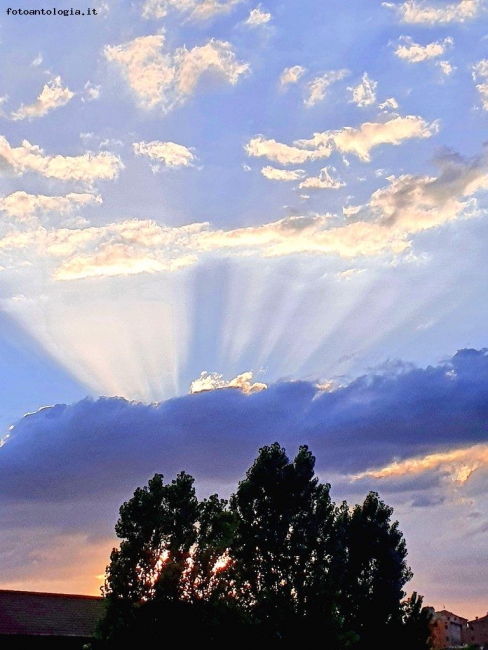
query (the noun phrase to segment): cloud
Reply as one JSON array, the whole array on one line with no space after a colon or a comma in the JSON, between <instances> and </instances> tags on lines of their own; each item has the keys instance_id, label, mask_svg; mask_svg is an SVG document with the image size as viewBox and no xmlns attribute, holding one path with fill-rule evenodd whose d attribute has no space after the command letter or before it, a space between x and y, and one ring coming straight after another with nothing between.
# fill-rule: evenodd
<instances>
[{"instance_id":1,"label":"cloud","mask_svg":"<svg viewBox=\"0 0 488 650\"><path fill-rule=\"evenodd\" d=\"M177 72L178 88L184 94L189 94L194 90L200 78L206 71L210 70L225 78L230 84L235 85L241 75L249 71L249 64L237 61L229 43L215 40L211 40L206 45L188 50L182 48L176 52L175 57Z\"/></svg>"},{"instance_id":2,"label":"cloud","mask_svg":"<svg viewBox=\"0 0 488 650\"><path fill-rule=\"evenodd\" d=\"M436 177L403 175L397 178L389 177L389 187L374 192L369 203L369 208L378 215L381 223L398 231L414 233L438 226L462 216L466 217L478 215L475 204L468 200L480 190L488 189L488 174L486 157L477 157L467 160L456 154L448 151L438 157L437 162L441 173Z\"/></svg>"},{"instance_id":3,"label":"cloud","mask_svg":"<svg viewBox=\"0 0 488 650\"><path fill-rule=\"evenodd\" d=\"M62 281L101 277L125 276L143 273L171 272L193 264L197 258L189 255L167 260L162 259L145 251L141 251L130 245L118 243L109 243L101 246L99 250L92 254L74 256L56 268L53 275L54 279Z\"/></svg>"},{"instance_id":4,"label":"cloud","mask_svg":"<svg viewBox=\"0 0 488 650\"><path fill-rule=\"evenodd\" d=\"M391 108L395 110L399 107L399 105L396 99L392 97L387 99L383 102L379 104L379 109L384 109Z\"/></svg>"},{"instance_id":5,"label":"cloud","mask_svg":"<svg viewBox=\"0 0 488 650\"><path fill-rule=\"evenodd\" d=\"M4 212L9 216L21 221L28 220L36 215L47 213L68 214L84 206L96 203L101 204L102 198L96 195L85 193L70 193L65 196L50 196L29 194L24 191L18 191L4 197L0 197L0 210Z\"/></svg>"},{"instance_id":6,"label":"cloud","mask_svg":"<svg viewBox=\"0 0 488 650\"><path fill-rule=\"evenodd\" d=\"M488 110L488 59L483 59L473 66L473 79L481 82L475 86L479 92L484 110Z\"/></svg>"},{"instance_id":7,"label":"cloud","mask_svg":"<svg viewBox=\"0 0 488 650\"><path fill-rule=\"evenodd\" d=\"M143 155L156 160L163 162L165 166L172 167L191 166L192 162L196 159L195 155L185 146L171 142L153 141L148 143L142 142L133 144L133 148L136 155Z\"/></svg>"},{"instance_id":8,"label":"cloud","mask_svg":"<svg viewBox=\"0 0 488 650\"><path fill-rule=\"evenodd\" d=\"M352 102L356 104L360 107L365 107L373 105L376 101L376 94L377 82L370 79L365 71L363 75L361 83L357 86L349 89L352 93Z\"/></svg>"},{"instance_id":9,"label":"cloud","mask_svg":"<svg viewBox=\"0 0 488 650\"><path fill-rule=\"evenodd\" d=\"M49 229L42 227L23 232L10 231L0 239L0 250L11 260L15 254L18 263L22 264L22 256L33 250L38 257L52 260L54 279L69 280L141 273L172 272L194 264L207 256L225 256L258 255L269 258L303 254L332 255L348 259L356 257L399 254L411 247L413 236L426 230L442 226L450 221L475 217L480 214L476 202L476 193L488 188L487 162L485 157L467 159L448 151L436 159L441 172L436 176L391 175L387 179L388 185L375 191L366 205L343 209L343 215L317 214L289 217L264 224L226 230L213 228L206 222L174 227L164 226L153 221L133 219L101 226ZM332 177L333 168L324 168L319 176L306 179L301 187L315 188L337 188L342 182Z\"/></svg>"},{"instance_id":10,"label":"cloud","mask_svg":"<svg viewBox=\"0 0 488 650\"><path fill-rule=\"evenodd\" d=\"M334 83L342 79L349 74L349 70L344 69L340 70L327 71L325 74L310 81L306 86L306 96L304 100L304 106L311 107L325 98L329 87Z\"/></svg>"},{"instance_id":11,"label":"cloud","mask_svg":"<svg viewBox=\"0 0 488 650\"><path fill-rule=\"evenodd\" d=\"M422 368L400 363L374 371L343 386L327 386L324 391L315 381L282 381L270 384L265 390L246 391L247 384L253 385L250 375L244 372L234 388L213 389L149 405L117 398L86 399L73 404L47 407L21 418L0 448L0 515L2 519L2 587L26 589L35 573L35 588L63 592L68 584L79 585L78 593L95 593L112 547L116 544L113 528L120 505L156 472L163 473L167 483L183 469L195 477L199 498L215 493L228 498L254 460L260 447L278 440L292 458L301 444L308 444L316 459L316 471L322 482L332 482L334 500L362 501L368 489L376 489L392 505L403 504L401 522L419 576L423 574L418 554L431 530L441 531L441 543L426 563L442 572L461 546L464 555L483 554L482 536L477 547L474 535L486 528L486 460L488 409L488 350L462 350L441 364ZM477 496L474 508L465 502L446 511L453 485L456 499ZM418 507L414 514L404 506L408 498ZM412 471L415 460L424 464L423 471ZM389 468L398 474L374 478ZM223 380L212 374L210 384ZM475 575L479 575L481 565L477 561ZM480 575L481 591L486 580Z\"/></svg>"},{"instance_id":12,"label":"cloud","mask_svg":"<svg viewBox=\"0 0 488 650\"><path fill-rule=\"evenodd\" d=\"M287 170L279 169L269 166L267 166L261 169L262 175L271 180L286 181L294 181L298 180L304 176L305 172L304 170Z\"/></svg>"},{"instance_id":13,"label":"cloud","mask_svg":"<svg viewBox=\"0 0 488 650\"><path fill-rule=\"evenodd\" d=\"M229 381L224 380L222 375L214 372L210 373L203 371L198 379L194 380L191 384L189 393L192 394L219 389L232 388L241 390L245 394L249 394L261 391L268 388L267 384L260 382L252 382L253 372L249 371L241 374Z\"/></svg>"},{"instance_id":14,"label":"cloud","mask_svg":"<svg viewBox=\"0 0 488 650\"><path fill-rule=\"evenodd\" d=\"M398 145L404 140L415 138L424 138L431 137L437 130L437 123L429 124L419 117L415 116L395 116L384 122L365 122L357 129L349 126L339 130L314 133L313 138L294 141L293 146L278 142L273 139L267 140L261 135L252 138L245 147L247 154L254 157L264 157L281 164L302 164L308 161L329 157L334 150L344 153L352 153L365 161L369 161L371 152L374 147L384 144Z\"/></svg>"},{"instance_id":15,"label":"cloud","mask_svg":"<svg viewBox=\"0 0 488 650\"><path fill-rule=\"evenodd\" d=\"M259 6L251 10L248 18L244 24L253 27L261 26L267 24L271 19L271 13L267 13L262 11L261 4Z\"/></svg>"},{"instance_id":16,"label":"cloud","mask_svg":"<svg viewBox=\"0 0 488 650\"><path fill-rule=\"evenodd\" d=\"M437 132L437 123L429 124L419 117L415 116L396 116L384 122L365 122L357 129L350 127L345 127L340 130L314 134L313 138L309 140L299 140L295 144L300 146L313 148L318 151L323 147L332 146L341 153L350 153L354 154L364 161L369 161L372 148L384 144L399 145L402 141L413 138L428 138Z\"/></svg>"},{"instance_id":17,"label":"cloud","mask_svg":"<svg viewBox=\"0 0 488 650\"><path fill-rule=\"evenodd\" d=\"M81 101L88 102L97 100L100 98L101 90L101 86L92 84L91 82L87 82L84 87L84 95Z\"/></svg>"},{"instance_id":18,"label":"cloud","mask_svg":"<svg viewBox=\"0 0 488 650\"><path fill-rule=\"evenodd\" d=\"M107 152L103 152L95 155L87 153L79 156L45 155L41 148L25 140L20 147L12 148L4 136L0 136L0 159L14 174L21 175L30 171L35 172L47 178L54 178L65 181L69 180L82 181L89 184L97 180L112 180L117 178L119 172L123 167L121 160L113 154Z\"/></svg>"},{"instance_id":19,"label":"cloud","mask_svg":"<svg viewBox=\"0 0 488 650\"><path fill-rule=\"evenodd\" d=\"M398 478L408 476L415 477L428 472L437 471L448 475L450 479L462 484L467 482L474 471L482 467L488 468L488 444L480 444L465 448L461 448L448 451L429 454L400 461L394 461L382 468L361 473L354 477L357 480L368 477L377 479L390 478Z\"/></svg>"},{"instance_id":20,"label":"cloud","mask_svg":"<svg viewBox=\"0 0 488 650\"><path fill-rule=\"evenodd\" d=\"M53 275L56 280L68 280L152 272L173 271L195 263L196 259L195 252L199 250L196 234L206 228L206 224L195 224L174 228L162 226L152 221L134 219L100 226L88 226L81 228L67 228L49 229L42 227L26 232L11 232L0 239L0 251L23 253L34 250L39 257L50 258L55 261L64 258L53 271Z\"/></svg>"},{"instance_id":21,"label":"cloud","mask_svg":"<svg viewBox=\"0 0 488 650\"><path fill-rule=\"evenodd\" d=\"M246 390L252 378L247 372L235 379L234 390L213 390L223 380L217 375L203 375L203 383L210 376L209 390L150 405L114 398L50 407L22 418L0 450L0 493L4 503L26 500L58 503L91 495L102 502L115 493L121 498L130 485L142 485L155 470L171 475L184 468L202 480L211 480L215 483L233 481L240 477L260 446L278 440L288 448L308 443L316 456L318 471L357 475L372 471L380 472L390 465L408 471L414 457L459 466L486 463L488 408L488 350L462 350L444 363L426 368L402 366L364 376L345 386L325 391L308 381L284 381L269 385L266 390Z\"/></svg>"},{"instance_id":22,"label":"cloud","mask_svg":"<svg viewBox=\"0 0 488 650\"><path fill-rule=\"evenodd\" d=\"M164 18L171 10L188 15L188 20L193 21L205 21L217 16L228 14L243 0L226 0L222 1L216 0L146 0L142 9L142 17L148 19L159 19Z\"/></svg>"},{"instance_id":23,"label":"cloud","mask_svg":"<svg viewBox=\"0 0 488 650\"><path fill-rule=\"evenodd\" d=\"M148 19L160 19L166 17L169 11L173 9L182 12L188 12L194 9L196 5L196 0L146 0L142 8L142 17Z\"/></svg>"},{"instance_id":24,"label":"cloud","mask_svg":"<svg viewBox=\"0 0 488 650\"><path fill-rule=\"evenodd\" d=\"M185 102L195 89L200 79L204 74L211 73L223 78L230 84L235 85L240 76L249 71L249 64L237 60L230 43L213 39L203 46L196 46L188 51L184 46L171 53L163 51L165 36L160 34L139 37L127 43L116 46L106 46L104 51L106 59L120 68L128 83L143 108L150 109L159 108L166 113Z\"/></svg>"},{"instance_id":25,"label":"cloud","mask_svg":"<svg viewBox=\"0 0 488 650\"><path fill-rule=\"evenodd\" d=\"M279 80L280 85L282 88L289 84L297 83L306 71L305 67L298 65L296 65L291 67L285 68L281 74Z\"/></svg>"},{"instance_id":26,"label":"cloud","mask_svg":"<svg viewBox=\"0 0 488 650\"><path fill-rule=\"evenodd\" d=\"M343 206L342 211L344 216L349 217L354 216L360 212L361 208L361 206Z\"/></svg>"},{"instance_id":27,"label":"cloud","mask_svg":"<svg viewBox=\"0 0 488 650\"><path fill-rule=\"evenodd\" d=\"M337 173L334 167L325 167L321 169L318 177L309 177L300 183L299 189L305 188L314 189L337 189L346 185L345 183L339 179L331 176L330 172Z\"/></svg>"},{"instance_id":28,"label":"cloud","mask_svg":"<svg viewBox=\"0 0 488 650\"><path fill-rule=\"evenodd\" d=\"M201 0L196 3L195 7L190 15L189 20L200 21L204 21L218 15L230 13L236 5L237 5L244 0L225 0L221 2L218 0Z\"/></svg>"},{"instance_id":29,"label":"cloud","mask_svg":"<svg viewBox=\"0 0 488 650\"><path fill-rule=\"evenodd\" d=\"M236 253L257 252L266 257L279 257L300 254L335 255L346 258L376 255L386 252L400 253L411 245L406 239L405 233L387 229L379 223L370 223L363 221L331 226L331 215L321 215L289 217L278 221L258 226L225 231L213 231L203 232L198 238L198 243L202 251L236 251Z\"/></svg>"},{"instance_id":30,"label":"cloud","mask_svg":"<svg viewBox=\"0 0 488 650\"><path fill-rule=\"evenodd\" d=\"M377 255L386 251L397 253L409 247L404 228L391 228L378 219L372 223L362 221L331 226L330 215L290 217L262 225L228 230L214 230L204 223L197 223L179 227L167 227L148 220L132 220L95 227L48 229L44 227L25 232L10 232L0 239L0 251L22 264L23 255L29 256L33 250L37 257L52 261L54 279L62 281L140 273L172 272L196 263L206 255L235 256L254 254L266 257L278 257L300 254L333 255L349 258L364 255Z\"/></svg>"},{"instance_id":31,"label":"cloud","mask_svg":"<svg viewBox=\"0 0 488 650\"><path fill-rule=\"evenodd\" d=\"M22 104L18 110L11 113L10 118L15 121L42 117L54 109L64 106L71 100L74 94L68 87L63 87L61 77L58 76L44 86L36 101L32 104L26 105Z\"/></svg>"},{"instance_id":32,"label":"cloud","mask_svg":"<svg viewBox=\"0 0 488 650\"><path fill-rule=\"evenodd\" d=\"M414 0L408 0L399 5L384 2L383 6L394 10L403 22L413 24L433 24L461 23L478 17L484 9L484 0L462 0L455 2L442 5Z\"/></svg>"},{"instance_id":33,"label":"cloud","mask_svg":"<svg viewBox=\"0 0 488 650\"><path fill-rule=\"evenodd\" d=\"M437 64L440 68L442 72L445 76L448 76L452 74L456 69L449 61L445 60L442 60L437 62Z\"/></svg>"},{"instance_id":34,"label":"cloud","mask_svg":"<svg viewBox=\"0 0 488 650\"><path fill-rule=\"evenodd\" d=\"M447 37L442 41L438 41L430 43L424 46L414 42L409 36L400 36L400 43L395 51L395 55L411 63L418 63L423 61L441 56L446 52L447 48L452 46L454 42L451 37Z\"/></svg>"},{"instance_id":35,"label":"cloud","mask_svg":"<svg viewBox=\"0 0 488 650\"><path fill-rule=\"evenodd\" d=\"M247 145L245 145L245 150L248 155L254 157L265 157L271 160L284 165L293 164L301 164L309 160L313 160L320 157L327 157L333 151L329 148L323 146L320 150L312 151L280 143L273 139L266 140L262 134L251 139Z\"/></svg>"}]
</instances>

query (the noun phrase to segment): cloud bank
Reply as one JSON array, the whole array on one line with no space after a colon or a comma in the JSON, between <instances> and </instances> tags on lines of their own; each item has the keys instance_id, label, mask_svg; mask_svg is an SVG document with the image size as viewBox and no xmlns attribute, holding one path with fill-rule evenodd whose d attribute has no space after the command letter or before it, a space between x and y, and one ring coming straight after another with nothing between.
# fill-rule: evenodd
<instances>
[{"instance_id":1,"label":"cloud bank","mask_svg":"<svg viewBox=\"0 0 488 650\"><path fill-rule=\"evenodd\" d=\"M170 475L182 469L196 473L201 480L223 483L239 478L259 446L278 440L288 448L307 443L317 456L320 474L341 474L351 479L396 477L402 480L413 474L422 475L436 467L454 463L458 467L470 466L461 476L467 482L470 472L488 466L488 350L464 349L440 365L420 368L400 364L357 379L346 386L326 389L310 381L283 381L273 384L251 383L252 375L247 372L226 384L220 375L204 373L192 386L193 394L154 404L135 403L118 398L87 399L70 406L56 405L25 416L11 431L0 450L0 493L4 503L27 500L53 503L93 496L102 500L157 471ZM417 487L408 486L408 491L424 490L421 481Z\"/></svg>"},{"instance_id":2,"label":"cloud bank","mask_svg":"<svg viewBox=\"0 0 488 650\"><path fill-rule=\"evenodd\" d=\"M99 226L49 229L43 226L23 231L12 230L0 238L0 253L7 256L10 264L15 253L18 264L22 264L23 255L34 251L38 257L52 260L54 278L63 281L107 276L176 271L196 263L207 256L247 256L251 254L269 258L303 254L332 255L344 258L398 254L409 249L415 235L456 220L482 216L476 198L478 192L488 189L488 165L485 155L466 160L452 151L446 151L436 160L439 170L438 176L392 175L387 178L387 185L373 192L367 205L355 206L353 213L346 207L343 215L319 214L293 216L259 225L224 230L213 228L209 222L197 222L182 226L165 226L151 220L131 219ZM300 188L319 189L339 189L344 182L335 176L334 167L324 167L318 176L312 176L300 182ZM281 170L270 167L263 170L264 175L273 180L300 180L302 170ZM39 207L50 202L46 198L34 200L24 196L17 196L9 202L19 201ZM71 195L64 203L92 201L88 195Z\"/></svg>"}]
</instances>

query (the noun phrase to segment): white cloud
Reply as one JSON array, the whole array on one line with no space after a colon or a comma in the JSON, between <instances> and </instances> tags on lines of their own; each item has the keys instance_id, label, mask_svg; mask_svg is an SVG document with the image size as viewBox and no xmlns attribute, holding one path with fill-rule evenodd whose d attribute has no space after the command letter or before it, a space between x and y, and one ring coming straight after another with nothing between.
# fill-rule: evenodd
<instances>
[{"instance_id":1,"label":"white cloud","mask_svg":"<svg viewBox=\"0 0 488 650\"><path fill-rule=\"evenodd\" d=\"M19 109L11 113L11 119L16 121L20 120L37 118L45 115L49 112L65 105L72 99L74 93L62 85L61 78L58 76L44 86L36 101L32 104L26 105L21 105Z\"/></svg>"},{"instance_id":2,"label":"white cloud","mask_svg":"<svg viewBox=\"0 0 488 650\"><path fill-rule=\"evenodd\" d=\"M484 110L488 110L488 59L483 59L473 66L473 79L481 82L475 86L479 92Z\"/></svg>"},{"instance_id":3,"label":"white cloud","mask_svg":"<svg viewBox=\"0 0 488 650\"><path fill-rule=\"evenodd\" d=\"M388 177L389 186L373 193L368 207L379 218L379 222L397 232L416 233L439 226L460 217L471 217L477 215L476 205L470 199L480 190L488 190L488 177L485 160L477 159L466 161L459 156L448 152L437 161L441 170L440 175L436 177L404 175L399 177Z\"/></svg>"},{"instance_id":4,"label":"white cloud","mask_svg":"<svg viewBox=\"0 0 488 650\"><path fill-rule=\"evenodd\" d=\"M153 273L166 271L171 272L193 264L197 259L193 256L181 256L174 259L164 260L145 252L140 251L126 244L106 244L98 251L92 254L76 256L68 260L55 269L53 276L55 280L65 281L101 277L110 277L124 275L133 275L143 273Z\"/></svg>"},{"instance_id":5,"label":"white cloud","mask_svg":"<svg viewBox=\"0 0 488 650\"><path fill-rule=\"evenodd\" d=\"M235 6L242 2L244 0L225 0L222 2L218 0L199 0L194 4L196 5L189 17L189 20L198 21L207 21L215 16L228 14L233 10Z\"/></svg>"},{"instance_id":6,"label":"white cloud","mask_svg":"<svg viewBox=\"0 0 488 650\"><path fill-rule=\"evenodd\" d=\"M194 90L202 75L210 72L223 78L230 84L236 84L240 76L249 71L249 64L237 61L230 43L212 39L203 46L197 46L189 50L184 47L179 48L173 53L163 51L164 35L155 35L139 37L127 43L116 46L107 46L104 51L107 59L119 66L142 107L148 109L158 107L167 112L184 102Z\"/></svg>"},{"instance_id":7,"label":"white cloud","mask_svg":"<svg viewBox=\"0 0 488 650\"><path fill-rule=\"evenodd\" d=\"M32 62L30 66L37 67L43 62L43 57L41 53L39 53Z\"/></svg>"},{"instance_id":8,"label":"white cloud","mask_svg":"<svg viewBox=\"0 0 488 650\"><path fill-rule=\"evenodd\" d=\"M52 274L56 280L65 280L132 274L147 272L173 271L194 263L196 259L195 252L198 248L195 235L206 228L208 224L193 224L176 228L161 226L153 221L133 219L97 227L67 228L48 229L42 226L26 232L11 232L0 239L0 251L19 254L32 250L40 257L56 259L61 257L61 261Z\"/></svg>"},{"instance_id":9,"label":"white cloud","mask_svg":"<svg viewBox=\"0 0 488 650\"><path fill-rule=\"evenodd\" d=\"M253 27L264 25L270 21L271 17L271 13L267 13L262 10L261 5L251 10L248 18L245 22L246 25Z\"/></svg>"},{"instance_id":10,"label":"white cloud","mask_svg":"<svg viewBox=\"0 0 488 650\"><path fill-rule=\"evenodd\" d=\"M345 127L339 130L320 133L315 133L311 140L297 140L294 144L299 147L306 147L319 152L322 147L332 147L343 153L352 153L365 161L369 161L371 149L382 144L399 145L402 141L413 138L425 138L430 137L437 132L437 123L429 124L419 117L415 116L397 116L385 122L365 122L359 128Z\"/></svg>"},{"instance_id":11,"label":"white cloud","mask_svg":"<svg viewBox=\"0 0 488 650\"><path fill-rule=\"evenodd\" d=\"M163 162L165 166L170 167L190 166L196 157L188 148L182 145L171 142L153 141L148 143L142 142L133 144L133 148L136 155L143 155L156 160Z\"/></svg>"},{"instance_id":12,"label":"white cloud","mask_svg":"<svg viewBox=\"0 0 488 650\"><path fill-rule=\"evenodd\" d=\"M324 147L317 151L312 151L305 149L280 143L273 139L267 140L260 135L251 139L247 145L245 145L245 150L249 156L258 157L265 157L271 160L284 165L293 164L301 164L309 160L328 156L332 152L331 148Z\"/></svg>"},{"instance_id":13,"label":"white cloud","mask_svg":"<svg viewBox=\"0 0 488 650\"><path fill-rule=\"evenodd\" d=\"M294 181L298 180L304 176L305 171L300 169L296 170L287 170L279 169L269 166L267 166L261 169L262 175L271 180L286 181Z\"/></svg>"},{"instance_id":14,"label":"white cloud","mask_svg":"<svg viewBox=\"0 0 488 650\"><path fill-rule=\"evenodd\" d=\"M296 83L303 75L306 71L305 67L298 65L296 65L291 67L285 68L281 74L279 80L281 87L283 87L289 84Z\"/></svg>"},{"instance_id":15,"label":"white cloud","mask_svg":"<svg viewBox=\"0 0 488 650\"><path fill-rule=\"evenodd\" d=\"M191 93L195 88L200 77L209 70L225 78L230 84L235 85L241 75L247 72L249 68L249 64L237 61L230 43L221 41L211 40L206 45L188 50L182 48L176 52L175 57L177 72L178 89L185 95Z\"/></svg>"},{"instance_id":16,"label":"white cloud","mask_svg":"<svg viewBox=\"0 0 488 650\"><path fill-rule=\"evenodd\" d=\"M115 179L123 165L120 158L108 152L104 152L94 155L88 153L78 156L64 156L60 155L46 156L41 148L24 140L20 147L12 148L4 136L0 136L0 163L2 162L15 173L21 175L30 171L38 173L48 178L56 178L62 180L71 180L82 181L89 184L98 179L107 180Z\"/></svg>"},{"instance_id":17,"label":"white cloud","mask_svg":"<svg viewBox=\"0 0 488 650\"><path fill-rule=\"evenodd\" d=\"M142 9L142 17L148 19L162 19L172 10L183 14L187 14L190 21L203 21L208 20L216 16L230 13L242 0L226 0L222 1L216 0L146 0Z\"/></svg>"},{"instance_id":18,"label":"white cloud","mask_svg":"<svg viewBox=\"0 0 488 650\"><path fill-rule=\"evenodd\" d=\"M360 107L366 107L372 105L376 102L376 94L377 82L370 79L365 71L363 75L361 83L357 86L349 89L352 93L352 102L357 104Z\"/></svg>"},{"instance_id":19,"label":"white cloud","mask_svg":"<svg viewBox=\"0 0 488 650\"><path fill-rule=\"evenodd\" d=\"M350 217L354 216L360 212L361 208L361 206L344 206L342 209L343 216Z\"/></svg>"},{"instance_id":20,"label":"white cloud","mask_svg":"<svg viewBox=\"0 0 488 650\"><path fill-rule=\"evenodd\" d=\"M307 188L312 189L337 189L346 185L345 183L336 177L331 176L331 173L335 174L337 170L333 167L323 167L317 177L309 177L300 183L299 189Z\"/></svg>"},{"instance_id":21,"label":"white cloud","mask_svg":"<svg viewBox=\"0 0 488 650\"><path fill-rule=\"evenodd\" d=\"M439 66L441 70L444 75L447 76L451 75L456 69L449 61L445 60L442 60L437 62L438 68Z\"/></svg>"},{"instance_id":22,"label":"white cloud","mask_svg":"<svg viewBox=\"0 0 488 650\"><path fill-rule=\"evenodd\" d=\"M384 253L397 254L409 249L414 235L459 219L473 218L480 213L476 205L476 192L488 189L488 166L485 159L465 160L453 153L446 153L437 161L440 168L439 176L389 176L387 186L374 192L366 205L343 208L343 215L317 214L289 217L261 225L225 230L212 228L209 223L195 223L178 227L164 226L153 221L133 219L101 226L50 229L40 227L24 232L11 231L0 239L0 251L8 255L9 264L14 257L21 265L23 254L31 260L31 252L51 262L54 279L69 280L141 273L172 272L196 263L206 256L226 256L257 255L265 257L280 257L299 254L334 255L347 259L362 256L376 256ZM330 187L335 183L326 167L321 176L307 186Z\"/></svg>"},{"instance_id":23,"label":"white cloud","mask_svg":"<svg viewBox=\"0 0 488 650\"><path fill-rule=\"evenodd\" d=\"M203 371L198 379L195 380L191 383L189 393L193 394L213 390L229 388L239 389L245 394L249 394L262 391L268 388L267 384L260 382L252 382L253 374L251 371L243 373L229 381L223 380L223 375L215 372L210 373Z\"/></svg>"},{"instance_id":24,"label":"white cloud","mask_svg":"<svg viewBox=\"0 0 488 650\"><path fill-rule=\"evenodd\" d=\"M302 164L308 161L329 157L334 150L343 153L350 153L354 154L364 161L369 161L372 148L384 144L399 145L402 141L413 138L425 138L430 137L437 132L437 123L429 124L419 117L415 116L396 116L385 122L365 122L358 128L348 127L338 130L315 133L311 139L304 139L295 141L292 146L278 142L273 139L267 140L261 135L252 138L245 147L247 154L254 157L264 157L284 165L293 164Z\"/></svg>"},{"instance_id":25,"label":"white cloud","mask_svg":"<svg viewBox=\"0 0 488 650\"><path fill-rule=\"evenodd\" d=\"M170 55L162 52L164 41L164 35L150 35L136 38L128 43L113 47L107 46L104 51L106 58L120 66L130 86L145 108L153 108L160 103L168 111L177 100L166 96L175 84L176 71L172 63Z\"/></svg>"},{"instance_id":26,"label":"white cloud","mask_svg":"<svg viewBox=\"0 0 488 650\"><path fill-rule=\"evenodd\" d=\"M399 105L396 99L392 97L388 98L383 102L379 104L379 108L382 109L386 109L390 108L394 110L398 109Z\"/></svg>"},{"instance_id":27,"label":"white cloud","mask_svg":"<svg viewBox=\"0 0 488 650\"><path fill-rule=\"evenodd\" d=\"M383 3L383 6L394 9L403 22L413 24L441 24L461 22L475 18L480 15L484 8L484 0L459 0L461 1L445 4L429 4L428 2L413 0L409 0L399 5L391 3Z\"/></svg>"},{"instance_id":28,"label":"white cloud","mask_svg":"<svg viewBox=\"0 0 488 650\"><path fill-rule=\"evenodd\" d=\"M35 215L50 212L61 214L69 213L83 206L95 203L103 203L100 196L87 193L70 193L65 196L50 196L29 194L24 191L18 191L4 197L0 197L0 211L5 212L8 216L22 221L27 220Z\"/></svg>"},{"instance_id":29,"label":"white cloud","mask_svg":"<svg viewBox=\"0 0 488 650\"><path fill-rule=\"evenodd\" d=\"M196 2L195 0L146 0L142 8L142 17L148 19L159 19L164 18L171 9L179 10L181 12L188 12L194 9Z\"/></svg>"},{"instance_id":30,"label":"white cloud","mask_svg":"<svg viewBox=\"0 0 488 650\"><path fill-rule=\"evenodd\" d=\"M88 102L98 100L100 96L101 92L101 86L92 84L91 82L87 82L84 87L84 91L83 101Z\"/></svg>"},{"instance_id":31,"label":"white cloud","mask_svg":"<svg viewBox=\"0 0 488 650\"><path fill-rule=\"evenodd\" d=\"M304 100L304 103L308 108L323 100L327 93L328 88L334 83L342 79L349 74L349 70L344 69L340 70L330 71L319 77L317 77L307 84L306 88L307 94Z\"/></svg>"},{"instance_id":32,"label":"white cloud","mask_svg":"<svg viewBox=\"0 0 488 650\"><path fill-rule=\"evenodd\" d=\"M411 63L418 63L423 61L441 56L444 54L448 47L452 46L454 42L452 38L448 37L443 40L430 43L424 46L414 42L409 36L400 36L400 43L395 51L395 55Z\"/></svg>"}]
</instances>

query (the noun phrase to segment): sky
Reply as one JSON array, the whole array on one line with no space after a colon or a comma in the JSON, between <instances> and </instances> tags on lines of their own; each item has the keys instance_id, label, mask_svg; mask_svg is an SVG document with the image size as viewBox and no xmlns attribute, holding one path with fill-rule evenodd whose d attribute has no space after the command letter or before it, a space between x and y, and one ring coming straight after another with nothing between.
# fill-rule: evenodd
<instances>
[{"instance_id":1,"label":"sky","mask_svg":"<svg viewBox=\"0 0 488 650\"><path fill-rule=\"evenodd\" d=\"M405 589L423 594L425 603L470 618L486 614L488 511L488 272L486 249L488 238L488 7L485 0L348 0L267 0L103 0L73 1L20 0L0 12L0 478L0 588L98 595L112 546L119 505L158 471L169 481L182 469L194 475L199 496L230 496L263 445L278 441L292 458L302 443L314 452L319 479L332 483L332 499L358 504L373 489L391 506L405 536L414 578Z\"/></svg>"}]
</instances>

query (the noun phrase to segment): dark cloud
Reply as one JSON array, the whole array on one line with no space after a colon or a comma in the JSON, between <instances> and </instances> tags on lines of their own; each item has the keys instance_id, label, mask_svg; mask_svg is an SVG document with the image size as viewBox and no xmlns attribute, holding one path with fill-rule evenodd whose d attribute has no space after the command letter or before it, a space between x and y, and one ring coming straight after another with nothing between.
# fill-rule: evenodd
<instances>
[{"instance_id":1,"label":"dark cloud","mask_svg":"<svg viewBox=\"0 0 488 650\"><path fill-rule=\"evenodd\" d=\"M412 507L430 507L441 504L445 501L445 497L441 495L434 495L422 494L424 495L419 495L415 497L412 501Z\"/></svg>"},{"instance_id":2,"label":"dark cloud","mask_svg":"<svg viewBox=\"0 0 488 650\"><path fill-rule=\"evenodd\" d=\"M158 404L142 404L115 398L86 399L70 406L57 405L23 417L0 452L0 495L10 501L34 500L58 502L78 499L125 497L157 471L170 478L183 468L205 484L236 484L250 465L260 446L278 440L292 456L300 444L307 443L317 457L317 469L321 475L359 472L410 456L486 441L488 436L488 350L460 350L453 358L438 366L421 369L401 365L357 379L348 385L330 392L320 391L314 383L303 381L281 381L256 394L246 395L237 389L223 389L175 398Z\"/></svg>"}]
</instances>

